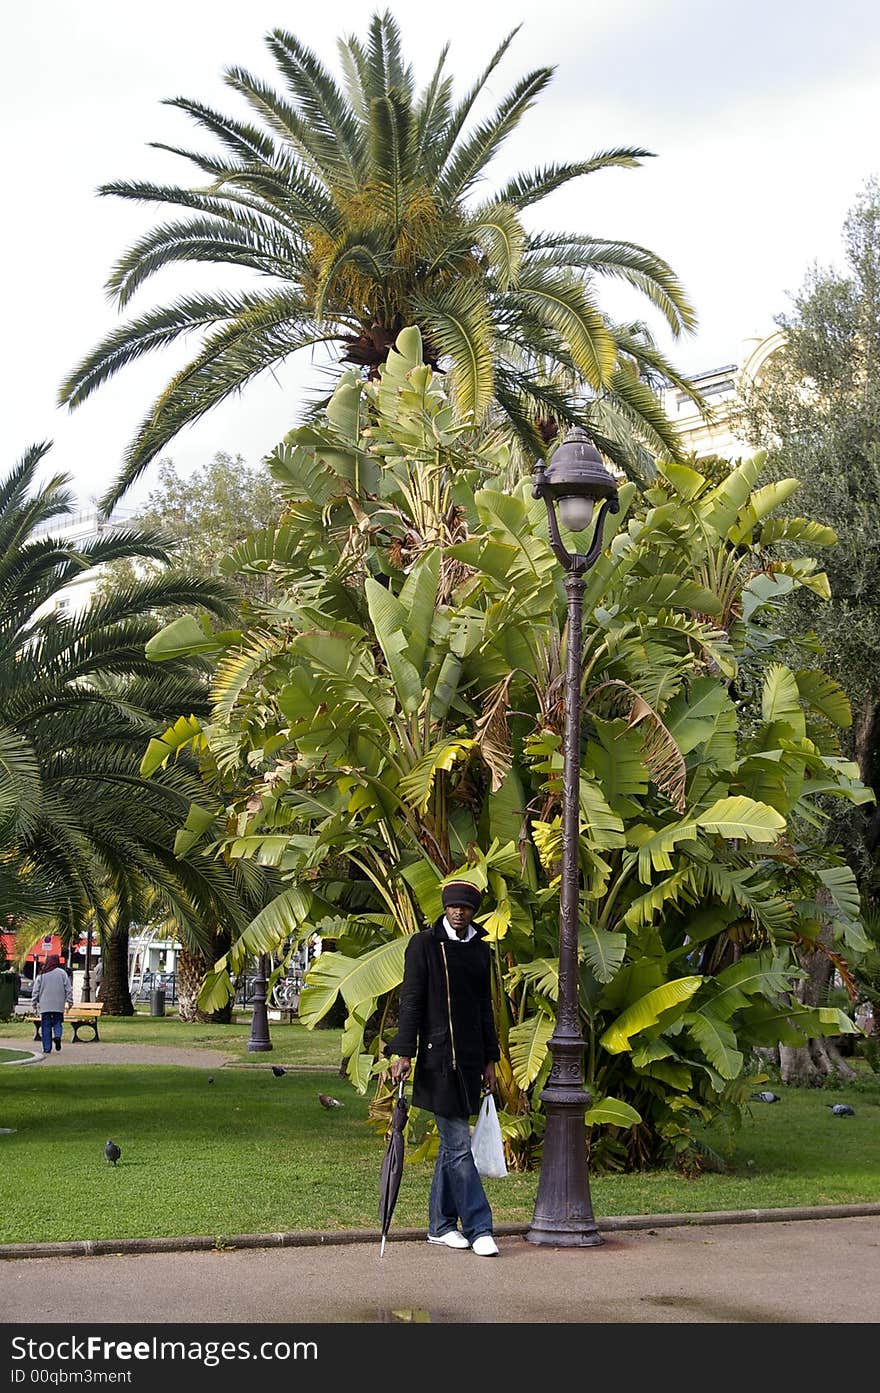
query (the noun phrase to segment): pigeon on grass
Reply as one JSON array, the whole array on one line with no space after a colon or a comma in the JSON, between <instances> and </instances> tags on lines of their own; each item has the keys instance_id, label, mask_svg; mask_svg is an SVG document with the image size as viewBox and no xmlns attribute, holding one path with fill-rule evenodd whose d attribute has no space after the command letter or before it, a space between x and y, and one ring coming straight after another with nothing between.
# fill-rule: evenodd
<instances>
[{"instance_id":1,"label":"pigeon on grass","mask_svg":"<svg viewBox=\"0 0 880 1393\"><path fill-rule=\"evenodd\" d=\"M334 1097L323 1093L319 1093L318 1098L321 1104L325 1109L329 1110L344 1107L343 1103Z\"/></svg>"},{"instance_id":2,"label":"pigeon on grass","mask_svg":"<svg viewBox=\"0 0 880 1393\"><path fill-rule=\"evenodd\" d=\"M855 1110L849 1105L841 1103L829 1105L833 1116L850 1116L855 1115Z\"/></svg>"},{"instance_id":3,"label":"pigeon on grass","mask_svg":"<svg viewBox=\"0 0 880 1393\"><path fill-rule=\"evenodd\" d=\"M281 1066L275 1065L273 1064L271 1067L271 1071L275 1077L280 1077L286 1074L286 1069Z\"/></svg>"},{"instance_id":4,"label":"pigeon on grass","mask_svg":"<svg viewBox=\"0 0 880 1393\"><path fill-rule=\"evenodd\" d=\"M121 1149L113 1140L108 1139L104 1147L104 1155L107 1161L115 1167L121 1155Z\"/></svg>"},{"instance_id":5,"label":"pigeon on grass","mask_svg":"<svg viewBox=\"0 0 880 1393\"><path fill-rule=\"evenodd\" d=\"M769 1104L780 1101L780 1097L771 1091L765 1090L752 1095L753 1099Z\"/></svg>"}]
</instances>

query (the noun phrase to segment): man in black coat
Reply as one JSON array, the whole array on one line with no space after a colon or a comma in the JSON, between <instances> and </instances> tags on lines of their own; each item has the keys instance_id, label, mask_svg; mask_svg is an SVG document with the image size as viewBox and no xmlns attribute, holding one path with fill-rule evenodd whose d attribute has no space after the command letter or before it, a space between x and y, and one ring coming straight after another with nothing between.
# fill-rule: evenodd
<instances>
[{"instance_id":1,"label":"man in black coat","mask_svg":"<svg viewBox=\"0 0 880 1393\"><path fill-rule=\"evenodd\" d=\"M395 1083L406 1079L416 1058L412 1105L433 1112L441 1141L430 1194L428 1242L455 1248L471 1248L479 1256L495 1256L498 1250L492 1235L492 1213L471 1154L469 1116L479 1110L482 1087L493 1089L499 1051L491 1004L490 953L483 930L471 922L482 898L479 889L469 882L457 879L442 888L443 916L432 926L412 936L407 946L397 1034L388 1043L388 1051L396 1056L390 1068Z\"/></svg>"}]
</instances>

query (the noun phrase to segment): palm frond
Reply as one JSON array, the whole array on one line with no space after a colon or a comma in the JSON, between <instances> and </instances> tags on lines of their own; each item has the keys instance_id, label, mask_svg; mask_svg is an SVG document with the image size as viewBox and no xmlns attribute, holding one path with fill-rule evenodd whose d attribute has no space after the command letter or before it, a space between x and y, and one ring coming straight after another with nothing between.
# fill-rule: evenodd
<instances>
[{"instance_id":1,"label":"palm frond","mask_svg":"<svg viewBox=\"0 0 880 1393\"><path fill-rule=\"evenodd\" d=\"M492 337L489 308L480 285L474 282L462 281L429 300L413 298L412 307L424 325L431 342L437 352L450 358L457 403L462 414L480 418L491 400L493 387Z\"/></svg>"},{"instance_id":2,"label":"palm frond","mask_svg":"<svg viewBox=\"0 0 880 1393\"><path fill-rule=\"evenodd\" d=\"M182 110L217 137L230 153L247 163L254 161L271 161L275 153L274 142L256 127L244 124L215 111L201 103L182 97L164 99L163 104Z\"/></svg>"},{"instance_id":3,"label":"palm frond","mask_svg":"<svg viewBox=\"0 0 880 1393\"><path fill-rule=\"evenodd\" d=\"M653 158L652 152L637 147L613 149L599 152L588 160L563 164L552 164L526 174L516 176L505 185L499 194L499 199L521 209L540 201L556 189L575 179L599 170L613 167L636 168L644 158Z\"/></svg>"},{"instance_id":4,"label":"palm frond","mask_svg":"<svg viewBox=\"0 0 880 1393\"><path fill-rule=\"evenodd\" d=\"M360 133L356 121L346 106L344 97L331 76L314 54L287 31L276 29L267 37L266 42L299 105L307 132L306 146L315 158L325 180L331 184L340 183L352 193L357 192L363 161Z\"/></svg>"},{"instance_id":5,"label":"palm frond","mask_svg":"<svg viewBox=\"0 0 880 1393\"><path fill-rule=\"evenodd\" d=\"M334 340L339 336L292 323L276 296L276 309L259 316L244 316L210 338L199 355L175 377L159 397L140 428L127 452L122 472L101 501L101 507L109 511L158 454L183 426L192 423L251 380L305 347Z\"/></svg>"},{"instance_id":6,"label":"palm frond","mask_svg":"<svg viewBox=\"0 0 880 1393\"><path fill-rule=\"evenodd\" d=\"M443 166L437 185L441 199L450 204L463 198L522 118L551 80L554 69L545 68L534 71L520 80L509 95L504 99L491 119L480 125L462 145L458 147Z\"/></svg>"},{"instance_id":7,"label":"palm frond","mask_svg":"<svg viewBox=\"0 0 880 1393\"><path fill-rule=\"evenodd\" d=\"M444 69L450 46L447 42L442 49L432 78L420 99L415 112L415 136L414 141L417 161L421 162L431 144L436 140L448 121L453 84L451 76L444 76Z\"/></svg>"},{"instance_id":8,"label":"palm frond","mask_svg":"<svg viewBox=\"0 0 880 1393\"><path fill-rule=\"evenodd\" d=\"M77 367L62 385L59 395L60 402L73 408L85 401L96 388L111 378L123 367L148 353L172 343L181 336L217 323L236 319L272 302L273 296L238 295L188 296L167 307L151 311L111 332Z\"/></svg>"},{"instance_id":9,"label":"palm frond","mask_svg":"<svg viewBox=\"0 0 880 1393\"><path fill-rule=\"evenodd\" d=\"M617 352L612 333L584 286L560 274L525 266L522 270L513 294L522 299L538 317L562 336L578 368L592 387L597 390L607 385L616 364Z\"/></svg>"},{"instance_id":10,"label":"palm frond","mask_svg":"<svg viewBox=\"0 0 880 1393\"><path fill-rule=\"evenodd\" d=\"M666 262L654 253L634 243L604 240L583 235L577 236L559 234L551 236L536 236L529 240L528 263L549 268L569 267L581 270L590 275L598 274L621 279L639 289L663 314L674 335L692 331L696 328L696 316L680 282Z\"/></svg>"},{"instance_id":11,"label":"palm frond","mask_svg":"<svg viewBox=\"0 0 880 1393\"><path fill-rule=\"evenodd\" d=\"M148 278L169 265L182 262L200 262L240 266L268 275L288 278L301 261L300 247L290 238L281 235L264 219L258 229L247 227L243 216L235 227L212 220L201 219L161 224L133 245L117 263L107 283L108 292L112 294L120 308L124 308L137 290Z\"/></svg>"},{"instance_id":12,"label":"palm frond","mask_svg":"<svg viewBox=\"0 0 880 1393\"><path fill-rule=\"evenodd\" d=\"M506 292L518 276L522 261L526 238L524 229L512 206L497 201L475 211L466 228L467 233L475 239L485 252L489 264L501 290Z\"/></svg>"},{"instance_id":13,"label":"palm frond","mask_svg":"<svg viewBox=\"0 0 880 1393\"><path fill-rule=\"evenodd\" d=\"M521 27L521 23L509 32L498 47L481 75L454 109L445 125L443 132L425 153L429 155L428 175L432 182L444 167L461 133L474 105L492 74L505 55L510 45Z\"/></svg>"}]
</instances>

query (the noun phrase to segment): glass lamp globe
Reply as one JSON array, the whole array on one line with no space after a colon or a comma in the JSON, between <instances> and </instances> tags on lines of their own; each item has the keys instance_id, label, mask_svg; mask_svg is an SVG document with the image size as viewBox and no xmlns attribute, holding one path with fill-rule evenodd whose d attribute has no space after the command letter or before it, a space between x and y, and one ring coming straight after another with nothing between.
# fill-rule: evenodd
<instances>
[{"instance_id":1,"label":"glass lamp globe","mask_svg":"<svg viewBox=\"0 0 880 1393\"><path fill-rule=\"evenodd\" d=\"M570 495L559 498L558 503L560 520L565 528L572 532L580 532L586 530L592 521L594 509L594 499L590 497Z\"/></svg>"}]
</instances>

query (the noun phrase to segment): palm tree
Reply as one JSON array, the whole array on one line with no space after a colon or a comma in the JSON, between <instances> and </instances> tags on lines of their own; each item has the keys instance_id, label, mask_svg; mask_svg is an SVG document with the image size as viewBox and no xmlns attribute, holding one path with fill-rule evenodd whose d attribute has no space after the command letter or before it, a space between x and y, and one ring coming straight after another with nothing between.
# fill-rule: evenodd
<instances>
[{"instance_id":1,"label":"palm tree","mask_svg":"<svg viewBox=\"0 0 880 1393\"><path fill-rule=\"evenodd\" d=\"M72 542L54 536L51 529L73 510L64 474L35 489L35 474L49 446L35 444L0 484L0 888L5 908L37 933L50 927L68 942L90 926L105 935L124 935L147 899L161 907L183 942L210 955L217 931L244 927L259 906L266 879L217 862L175 856L175 838L193 803L204 803L204 787L192 762L178 762L157 778L143 779L139 768L149 741L179 712L207 709L207 684L202 664L180 659L158 668L145 657L145 645L176 606L195 604L222 620L230 614L229 593L221 580L192 578L172 571L110 591L81 612L55 610L53 597L78 574L113 559L169 561L168 549L159 533L125 527Z\"/></svg>"},{"instance_id":2,"label":"palm tree","mask_svg":"<svg viewBox=\"0 0 880 1393\"><path fill-rule=\"evenodd\" d=\"M687 390L687 384L649 343L608 323L595 302L595 279L607 275L629 282L661 312L675 336L694 327L695 318L677 278L663 260L642 246L585 235L528 233L521 214L569 181L603 169L636 167L650 152L637 148L613 148L578 162L554 163L508 180L495 194L478 197L476 190L497 152L551 80L553 68L541 67L521 78L488 119L468 127L474 106L518 30L508 34L465 97L455 103L445 46L427 88L417 95L411 68L403 64L397 23L388 12L373 16L366 45L353 35L339 44L344 87L296 37L276 28L265 39L284 81L281 92L237 66L226 70L225 81L249 105L254 122L239 121L182 96L169 101L219 140L220 154L159 145L195 165L201 180L190 187L121 180L102 187L102 194L182 209L138 240L117 263L107 285L120 310L155 272L178 261L244 267L262 281L243 291L188 295L133 319L112 332L76 367L61 389L61 399L74 408L125 365L190 333L201 333L201 348L157 398L130 446L120 476L102 502L109 509L177 432L258 376L306 347L336 343L342 360L375 374L404 325L420 326L428 364L448 368L458 408L480 424L494 406L531 450L542 447L536 417L591 425L588 398L612 396L650 445L676 452L676 437L639 372L657 369ZM576 375L578 394L536 381L532 365L536 353ZM597 428L596 440L615 458L615 442Z\"/></svg>"}]
</instances>

